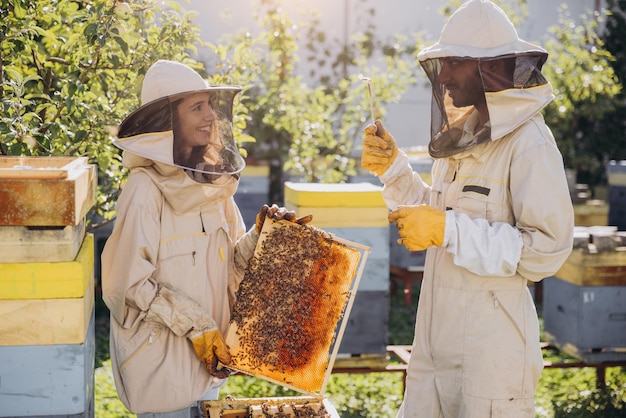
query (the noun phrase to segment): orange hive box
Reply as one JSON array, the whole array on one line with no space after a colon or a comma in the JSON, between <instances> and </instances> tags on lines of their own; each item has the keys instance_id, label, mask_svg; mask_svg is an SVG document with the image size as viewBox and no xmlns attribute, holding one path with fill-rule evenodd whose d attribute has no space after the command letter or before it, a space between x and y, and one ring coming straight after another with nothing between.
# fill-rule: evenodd
<instances>
[{"instance_id":1,"label":"orange hive box","mask_svg":"<svg viewBox=\"0 0 626 418\"><path fill-rule=\"evenodd\" d=\"M87 157L59 157L37 156L33 157L15 156L0 157L0 226L61 226L78 225L96 202L97 182L96 165L88 164Z\"/></svg>"},{"instance_id":2,"label":"orange hive box","mask_svg":"<svg viewBox=\"0 0 626 418\"><path fill-rule=\"evenodd\" d=\"M322 393L329 377L367 256L370 248L338 238L313 226L266 219L255 250L240 286L226 338L232 357L229 368L309 394Z\"/></svg>"}]
</instances>

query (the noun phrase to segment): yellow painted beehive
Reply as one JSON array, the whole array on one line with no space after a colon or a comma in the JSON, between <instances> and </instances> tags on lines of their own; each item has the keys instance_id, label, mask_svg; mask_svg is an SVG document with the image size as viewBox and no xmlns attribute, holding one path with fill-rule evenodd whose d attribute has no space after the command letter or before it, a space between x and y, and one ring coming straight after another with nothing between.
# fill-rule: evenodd
<instances>
[{"instance_id":1,"label":"yellow painted beehive","mask_svg":"<svg viewBox=\"0 0 626 418\"><path fill-rule=\"evenodd\" d=\"M285 182L285 205L287 209L294 210L300 214L312 214L316 225L321 228L350 227L389 227L387 218L388 210L382 196L381 187L368 183L338 183L330 184Z\"/></svg>"}]
</instances>

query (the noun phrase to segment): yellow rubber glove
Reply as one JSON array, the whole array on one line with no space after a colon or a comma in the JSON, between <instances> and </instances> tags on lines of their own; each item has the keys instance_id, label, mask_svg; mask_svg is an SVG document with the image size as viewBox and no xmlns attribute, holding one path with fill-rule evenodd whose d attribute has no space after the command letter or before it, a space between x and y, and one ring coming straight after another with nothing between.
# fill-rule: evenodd
<instances>
[{"instance_id":1,"label":"yellow rubber glove","mask_svg":"<svg viewBox=\"0 0 626 418\"><path fill-rule=\"evenodd\" d=\"M394 139L383 126L381 121L377 120L374 125L368 125L364 131L365 135L363 143L363 150L361 160L361 166L365 169L369 170L379 176L383 174L392 164L398 154L398 148Z\"/></svg>"},{"instance_id":2,"label":"yellow rubber glove","mask_svg":"<svg viewBox=\"0 0 626 418\"><path fill-rule=\"evenodd\" d=\"M223 379L230 375L230 371L226 367L218 368L218 361L225 365L229 364L231 360L231 356L221 334L218 330L213 330L202 334L196 337L191 339L196 355L204 364L207 371L212 375L218 378Z\"/></svg>"},{"instance_id":3,"label":"yellow rubber glove","mask_svg":"<svg viewBox=\"0 0 626 418\"><path fill-rule=\"evenodd\" d=\"M432 246L440 246L443 244L446 219L446 213L427 205L420 205L418 206L402 206L389 214L388 217L389 222L395 222L398 228L400 238L397 243L404 245L410 251L420 251Z\"/></svg>"},{"instance_id":4,"label":"yellow rubber glove","mask_svg":"<svg viewBox=\"0 0 626 418\"><path fill-rule=\"evenodd\" d=\"M267 216L276 220L282 220L282 219L297 223L301 225L309 223L312 219L312 215L310 214L301 218L297 218L295 211L289 211L283 207L278 207L275 203L270 207L266 204L264 204L257 215L255 220L256 230L259 234L262 229L264 222Z\"/></svg>"}]
</instances>

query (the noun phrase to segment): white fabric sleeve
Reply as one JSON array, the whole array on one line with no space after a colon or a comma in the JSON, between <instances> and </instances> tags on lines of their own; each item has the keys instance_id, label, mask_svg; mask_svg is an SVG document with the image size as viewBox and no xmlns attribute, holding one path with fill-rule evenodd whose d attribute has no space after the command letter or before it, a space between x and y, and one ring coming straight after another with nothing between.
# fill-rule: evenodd
<instances>
[{"instance_id":1,"label":"white fabric sleeve","mask_svg":"<svg viewBox=\"0 0 626 418\"><path fill-rule=\"evenodd\" d=\"M256 230L256 225L252 225L252 226L237 242L235 248L234 262L236 267L241 270L245 270L250 259L254 254L255 249L257 242L259 238L259 234Z\"/></svg>"},{"instance_id":2,"label":"white fabric sleeve","mask_svg":"<svg viewBox=\"0 0 626 418\"><path fill-rule=\"evenodd\" d=\"M401 149L397 157L389 168L379 178L384 185L383 190L383 198L390 210L395 210L401 205L411 205L428 204L430 200L430 186L423 181L418 173L413 171L406 154Z\"/></svg>"},{"instance_id":3,"label":"white fabric sleeve","mask_svg":"<svg viewBox=\"0 0 626 418\"><path fill-rule=\"evenodd\" d=\"M521 256L523 243L520 231L505 222L496 222L490 225L486 219L472 219L465 214L456 214L449 209L446 213L446 222L443 245L448 253L452 254L455 265L465 268L475 274L483 276L492 276L509 277L515 275Z\"/></svg>"},{"instance_id":4,"label":"white fabric sleeve","mask_svg":"<svg viewBox=\"0 0 626 418\"><path fill-rule=\"evenodd\" d=\"M152 302L145 318L145 321L160 323L170 329L174 334L192 339L209 331L213 331L217 329L215 321L206 313L202 309L200 305L195 301L171 288L161 285L158 293Z\"/></svg>"}]
</instances>

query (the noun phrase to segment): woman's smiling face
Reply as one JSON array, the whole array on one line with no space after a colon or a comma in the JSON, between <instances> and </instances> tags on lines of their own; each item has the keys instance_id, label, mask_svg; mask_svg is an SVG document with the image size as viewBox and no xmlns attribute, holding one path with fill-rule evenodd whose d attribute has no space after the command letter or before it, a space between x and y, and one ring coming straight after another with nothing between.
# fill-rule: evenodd
<instances>
[{"instance_id":1,"label":"woman's smiling face","mask_svg":"<svg viewBox=\"0 0 626 418\"><path fill-rule=\"evenodd\" d=\"M206 146L210 143L215 131L217 122L217 115L209 103L210 93L206 92L198 92L185 97L177 107L179 128L179 133L186 147Z\"/></svg>"}]
</instances>

